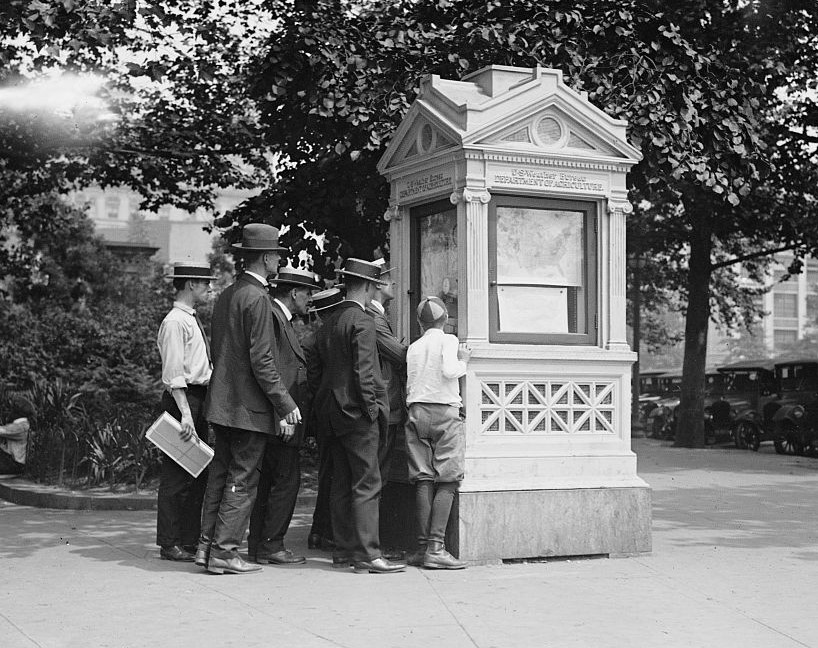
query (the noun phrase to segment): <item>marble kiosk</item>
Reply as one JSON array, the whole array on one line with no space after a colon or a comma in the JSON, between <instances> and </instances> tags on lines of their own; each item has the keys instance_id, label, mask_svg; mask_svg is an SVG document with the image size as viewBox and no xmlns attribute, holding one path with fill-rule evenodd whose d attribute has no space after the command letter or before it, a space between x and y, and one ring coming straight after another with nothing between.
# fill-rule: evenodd
<instances>
[{"instance_id":1,"label":"marble kiosk","mask_svg":"<svg viewBox=\"0 0 818 648\"><path fill-rule=\"evenodd\" d=\"M626 172L641 156L626 140L626 122L611 118L565 84L560 70L489 66L455 82L430 75L422 80L420 92L378 165L390 184L390 264L398 283L392 308L398 337L414 340L419 334L413 312L422 295L438 295L449 305L450 330L474 349L463 391L467 432L466 475L449 524L447 547L462 559L479 562L554 556L625 555L651 551L651 503L649 486L636 475L636 457L630 448L630 367L635 358L626 341L625 217L632 209L627 200ZM411 519L412 493L407 484L390 483L386 493L404 520ZM393 545L412 546L412 530L385 530Z\"/></svg>"}]
</instances>

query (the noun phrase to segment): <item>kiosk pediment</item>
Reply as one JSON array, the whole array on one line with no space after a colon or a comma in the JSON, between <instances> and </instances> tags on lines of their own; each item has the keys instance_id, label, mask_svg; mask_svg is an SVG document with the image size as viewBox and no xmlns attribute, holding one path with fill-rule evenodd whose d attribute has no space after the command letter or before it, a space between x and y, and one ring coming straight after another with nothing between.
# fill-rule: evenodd
<instances>
[{"instance_id":1,"label":"kiosk pediment","mask_svg":"<svg viewBox=\"0 0 818 648\"><path fill-rule=\"evenodd\" d=\"M463 141L466 146L483 146L498 147L550 153L561 152L582 157L632 158L630 147L626 142L619 143L616 139L594 131L574 116L552 104L545 108L535 110L526 116L516 115L514 121L504 126L495 126L491 131L472 134Z\"/></svg>"}]
</instances>

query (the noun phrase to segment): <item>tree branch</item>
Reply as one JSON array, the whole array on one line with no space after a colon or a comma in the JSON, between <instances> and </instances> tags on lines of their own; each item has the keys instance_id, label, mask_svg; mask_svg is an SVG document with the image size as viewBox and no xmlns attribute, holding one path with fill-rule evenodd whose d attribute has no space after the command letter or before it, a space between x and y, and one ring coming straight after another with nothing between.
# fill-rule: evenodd
<instances>
[{"instance_id":1,"label":"tree branch","mask_svg":"<svg viewBox=\"0 0 818 648\"><path fill-rule=\"evenodd\" d=\"M759 258L772 255L781 252L792 250L801 247L801 244L793 244L779 248L751 253L728 260L713 264L711 264L711 270L715 270L756 258Z\"/></svg>"}]
</instances>

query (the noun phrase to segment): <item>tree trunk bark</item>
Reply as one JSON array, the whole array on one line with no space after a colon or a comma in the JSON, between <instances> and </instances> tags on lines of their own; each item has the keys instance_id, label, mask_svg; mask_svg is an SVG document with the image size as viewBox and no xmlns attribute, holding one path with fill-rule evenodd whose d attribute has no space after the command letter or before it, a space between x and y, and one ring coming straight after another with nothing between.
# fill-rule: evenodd
<instances>
[{"instance_id":1,"label":"tree trunk bark","mask_svg":"<svg viewBox=\"0 0 818 648\"><path fill-rule=\"evenodd\" d=\"M685 329L685 343L681 397L676 420L675 447L701 448L705 446L704 406L705 386L705 369L707 353L707 339L710 315L710 293L712 238L712 215L698 208L692 219L693 229L691 244L688 280L688 304Z\"/></svg>"}]
</instances>

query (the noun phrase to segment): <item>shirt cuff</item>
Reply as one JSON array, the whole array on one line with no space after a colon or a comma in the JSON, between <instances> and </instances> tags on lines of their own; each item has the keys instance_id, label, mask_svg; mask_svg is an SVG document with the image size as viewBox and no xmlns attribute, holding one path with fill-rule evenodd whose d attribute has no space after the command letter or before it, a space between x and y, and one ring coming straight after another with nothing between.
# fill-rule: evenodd
<instances>
[{"instance_id":1,"label":"shirt cuff","mask_svg":"<svg viewBox=\"0 0 818 648\"><path fill-rule=\"evenodd\" d=\"M187 389L187 384L183 376L179 376L170 380L170 382L165 382L166 387L169 391L173 389Z\"/></svg>"}]
</instances>

